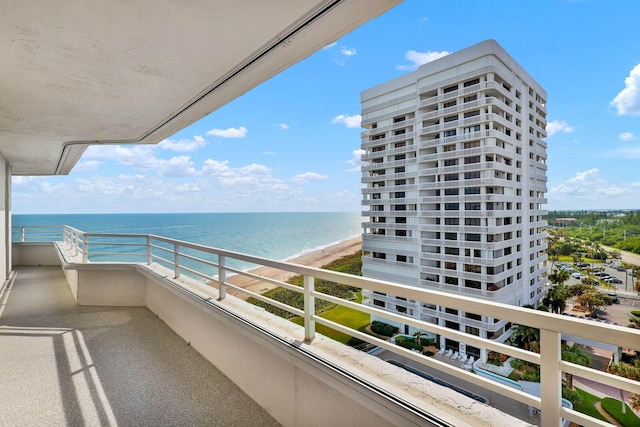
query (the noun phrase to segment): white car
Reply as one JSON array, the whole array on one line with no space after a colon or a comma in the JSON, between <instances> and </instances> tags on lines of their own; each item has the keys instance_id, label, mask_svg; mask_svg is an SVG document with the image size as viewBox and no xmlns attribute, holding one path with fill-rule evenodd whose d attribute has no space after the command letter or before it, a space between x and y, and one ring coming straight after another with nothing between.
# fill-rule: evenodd
<instances>
[{"instance_id":1,"label":"white car","mask_svg":"<svg viewBox=\"0 0 640 427\"><path fill-rule=\"evenodd\" d=\"M581 279L587 277L583 274L578 272L574 272L576 273L572 273L571 276L572 277L576 279Z\"/></svg>"}]
</instances>

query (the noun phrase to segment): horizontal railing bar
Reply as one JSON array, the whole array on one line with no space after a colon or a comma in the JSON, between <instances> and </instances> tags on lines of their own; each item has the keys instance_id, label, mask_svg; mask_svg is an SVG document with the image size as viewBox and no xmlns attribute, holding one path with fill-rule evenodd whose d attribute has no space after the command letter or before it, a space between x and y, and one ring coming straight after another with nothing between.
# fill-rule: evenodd
<instances>
[{"instance_id":1,"label":"horizontal railing bar","mask_svg":"<svg viewBox=\"0 0 640 427\"><path fill-rule=\"evenodd\" d=\"M295 292L301 293L305 292L302 287L291 284L255 274L248 271L240 270L235 268L229 267L225 267L225 270L228 271L263 282L269 283Z\"/></svg>"},{"instance_id":2,"label":"horizontal railing bar","mask_svg":"<svg viewBox=\"0 0 640 427\"><path fill-rule=\"evenodd\" d=\"M590 416L565 407L560 407L560 413L562 417L574 422L578 425L585 427L600 427L604 426L609 427L613 424L608 423L610 422L600 420Z\"/></svg>"},{"instance_id":3,"label":"horizontal railing bar","mask_svg":"<svg viewBox=\"0 0 640 427\"><path fill-rule=\"evenodd\" d=\"M304 311L291 306L285 304L249 290L224 282L224 285L229 288L237 291L247 295L256 299L274 306L288 312L294 314L299 317L304 317Z\"/></svg>"},{"instance_id":4,"label":"horizontal railing bar","mask_svg":"<svg viewBox=\"0 0 640 427\"><path fill-rule=\"evenodd\" d=\"M203 264L210 266L217 267L218 265L217 263L204 259L191 255L180 252L179 251L179 255L181 258L185 258ZM182 265L181 263L181 267L182 269Z\"/></svg>"},{"instance_id":5,"label":"horizontal railing bar","mask_svg":"<svg viewBox=\"0 0 640 427\"><path fill-rule=\"evenodd\" d=\"M179 267L182 272L183 270L193 274L197 276L205 279L212 280L212 277L205 274L197 271L193 269L183 265L180 265Z\"/></svg>"},{"instance_id":6,"label":"horizontal railing bar","mask_svg":"<svg viewBox=\"0 0 640 427\"><path fill-rule=\"evenodd\" d=\"M171 265L175 265L174 264L173 260L169 260L162 257L161 256L152 254L152 256L151 254L152 259L156 260L160 260L165 262Z\"/></svg>"},{"instance_id":7,"label":"horizontal railing bar","mask_svg":"<svg viewBox=\"0 0 640 427\"><path fill-rule=\"evenodd\" d=\"M150 247L154 249L159 249L159 250L167 252L172 253L174 252L173 248L167 248L162 246L158 246L156 245L150 244Z\"/></svg>"},{"instance_id":8,"label":"horizontal railing bar","mask_svg":"<svg viewBox=\"0 0 640 427\"><path fill-rule=\"evenodd\" d=\"M86 252L88 256L101 256L105 255L116 256L146 256L146 253L136 253L116 252L97 252L89 251L91 252Z\"/></svg>"},{"instance_id":9,"label":"horizontal railing bar","mask_svg":"<svg viewBox=\"0 0 640 427\"><path fill-rule=\"evenodd\" d=\"M540 365L540 355L505 344L457 331L427 322L416 319L406 318L402 318L403 322L410 324L415 327L424 330L437 334L455 338L459 341L511 355L520 359L536 364ZM384 317L390 320L398 321L397 315L372 307L356 303L325 294L315 291L311 294L317 298L327 301L349 308L378 316Z\"/></svg>"},{"instance_id":10,"label":"horizontal railing bar","mask_svg":"<svg viewBox=\"0 0 640 427\"><path fill-rule=\"evenodd\" d=\"M626 390L640 395L640 382L619 376L606 372L574 364L564 361L560 361L560 367L563 372L575 375L587 379L591 380L617 388Z\"/></svg>"},{"instance_id":11,"label":"horizontal railing bar","mask_svg":"<svg viewBox=\"0 0 640 427\"><path fill-rule=\"evenodd\" d=\"M138 243L134 243L114 242L86 242L93 247L108 246L134 246L146 249L146 243L142 242Z\"/></svg>"}]
</instances>

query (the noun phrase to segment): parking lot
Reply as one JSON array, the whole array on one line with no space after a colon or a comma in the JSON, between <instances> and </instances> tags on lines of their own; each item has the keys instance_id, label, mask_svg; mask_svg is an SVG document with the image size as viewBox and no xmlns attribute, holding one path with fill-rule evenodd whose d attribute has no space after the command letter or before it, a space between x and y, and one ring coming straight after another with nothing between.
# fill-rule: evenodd
<instances>
[{"instance_id":1,"label":"parking lot","mask_svg":"<svg viewBox=\"0 0 640 427\"><path fill-rule=\"evenodd\" d=\"M626 292L632 295L638 295L634 290L635 280L627 271L620 267L616 269L617 264L613 263L604 263L586 264L582 265L588 265L594 270L591 274L592 279L597 281L597 286L601 287L603 292L608 292L617 293L619 297L624 297ZM579 268L570 263L556 263L556 268L560 268L569 271L571 275L570 279L565 283L569 285L580 283L582 279L589 276L585 269L588 267Z\"/></svg>"}]
</instances>

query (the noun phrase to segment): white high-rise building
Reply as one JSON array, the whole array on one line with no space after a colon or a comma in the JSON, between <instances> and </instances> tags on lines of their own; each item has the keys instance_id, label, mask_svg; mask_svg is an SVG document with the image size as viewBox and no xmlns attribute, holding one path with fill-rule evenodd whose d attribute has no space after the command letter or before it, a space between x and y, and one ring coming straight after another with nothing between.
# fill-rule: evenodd
<instances>
[{"instance_id":1,"label":"white high-rise building","mask_svg":"<svg viewBox=\"0 0 640 427\"><path fill-rule=\"evenodd\" d=\"M366 164L362 170L364 216L363 251L363 274L367 277L438 290L514 305L537 304L546 281L547 261L542 204L546 204L546 92L502 47L491 39L421 66L415 71L362 92L362 147ZM501 320L379 293L365 292L365 301L369 304L463 332L489 338L499 338L511 325ZM483 352L479 349L442 337L439 344L478 357ZM415 332L405 325L397 325L406 333Z\"/></svg>"}]
</instances>

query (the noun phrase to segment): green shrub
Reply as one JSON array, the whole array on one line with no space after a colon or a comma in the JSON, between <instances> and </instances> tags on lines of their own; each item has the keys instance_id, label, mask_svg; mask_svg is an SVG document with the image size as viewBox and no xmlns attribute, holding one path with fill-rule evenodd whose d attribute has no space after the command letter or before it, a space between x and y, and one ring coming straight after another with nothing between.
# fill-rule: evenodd
<instances>
[{"instance_id":1,"label":"green shrub","mask_svg":"<svg viewBox=\"0 0 640 427\"><path fill-rule=\"evenodd\" d=\"M435 340L432 338L422 338L421 337L420 342L422 346L430 346L435 345Z\"/></svg>"},{"instance_id":2,"label":"green shrub","mask_svg":"<svg viewBox=\"0 0 640 427\"><path fill-rule=\"evenodd\" d=\"M562 387L562 397L568 400L575 406L582 404L583 400L582 395L576 390L570 390L565 387Z\"/></svg>"},{"instance_id":3,"label":"green shrub","mask_svg":"<svg viewBox=\"0 0 640 427\"><path fill-rule=\"evenodd\" d=\"M430 357L435 355L435 353L431 351L426 350L428 351L423 351L422 355L428 356Z\"/></svg>"},{"instance_id":4,"label":"green shrub","mask_svg":"<svg viewBox=\"0 0 640 427\"><path fill-rule=\"evenodd\" d=\"M631 313L633 316L640 317L640 310L632 310Z\"/></svg>"},{"instance_id":5,"label":"green shrub","mask_svg":"<svg viewBox=\"0 0 640 427\"><path fill-rule=\"evenodd\" d=\"M629 407L629 406L625 404L626 408L626 412L624 415L621 410L621 402L615 399L607 397L602 399L601 404L603 409L623 426L636 426L640 425L640 418L637 417Z\"/></svg>"},{"instance_id":6,"label":"green shrub","mask_svg":"<svg viewBox=\"0 0 640 427\"><path fill-rule=\"evenodd\" d=\"M422 351L422 346L416 343L415 339L402 336L397 336L395 340L396 345L409 349L413 349L417 350Z\"/></svg>"},{"instance_id":7,"label":"green shrub","mask_svg":"<svg viewBox=\"0 0 640 427\"><path fill-rule=\"evenodd\" d=\"M391 337L400 330L396 327L383 322L377 321L373 321L371 324L371 330L375 333L381 335Z\"/></svg>"},{"instance_id":8,"label":"green shrub","mask_svg":"<svg viewBox=\"0 0 640 427\"><path fill-rule=\"evenodd\" d=\"M535 382L540 382L540 373L539 369L529 369L524 372L522 377L524 381Z\"/></svg>"}]
</instances>

